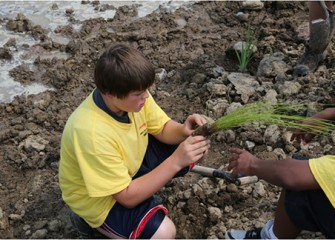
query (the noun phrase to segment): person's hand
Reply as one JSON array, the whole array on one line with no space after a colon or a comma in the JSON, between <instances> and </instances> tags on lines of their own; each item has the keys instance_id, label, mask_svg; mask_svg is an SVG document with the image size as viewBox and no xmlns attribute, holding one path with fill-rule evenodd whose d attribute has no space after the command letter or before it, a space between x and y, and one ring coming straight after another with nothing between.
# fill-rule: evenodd
<instances>
[{"instance_id":1,"label":"person's hand","mask_svg":"<svg viewBox=\"0 0 335 240\"><path fill-rule=\"evenodd\" d=\"M233 154L232 158L231 158L228 166L228 170L232 170L232 177L235 178L239 175L248 176L253 175L251 172L251 163L257 159L257 157L256 157L249 152L248 151L237 148L231 148L230 150Z\"/></svg>"},{"instance_id":2,"label":"person's hand","mask_svg":"<svg viewBox=\"0 0 335 240\"><path fill-rule=\"evenodd\" d=\"M303 143L307 143L311 141L314 137L316 135L309 133L306 132L302 130L297 129L299 130L294 130L294 131L291 137L291 141L295 141L294 140L298 141L302 141Z\"/></svg>"},{"instance_id":3,"label":"person's hand","mask_svg":"<svg viewBox=\"0 0 335 240\"><path fill-rule=\"evenodd\" d=\"M327 108L322 111L315 114L311 117L310 118L303 121L304 124L311 125L316 125L319 124L315 121L312 121L317 119L324 120L335 120L335 108ZM294 130L293 134L291 137L292 142L294 140L302 141L305 143L307 143L311 141L315 135L315 134L300 130Z\"/></svg>"},{"instance_id":4,"label":"person's hand","mask_svg":"<svg viewBox=\"0 0 335 240\"><path fill-rule=\"evenodd\" d=\"M202 160L208 152L210 145L210 141L204 137L202 136L190 136L184 140L178 147L171 156L176 162L179 167L182 168L198 162Z\"/></svg>"},{"instance_id":5,"label":"person's hand","mask_svg":"<svg viewBox=\"0 0 335 240\"><path fill-rule=\"evenodd\" d=\"M294 129L291 137L291 141L295 141L294 140L298 141L302 141L303 143L307 143L311 141L314 138L315 134L305 131L301 129ZM316 125L316 122L313 120L316 120L316 118L309 118L311 119L307 119L303 121L302 120L302 124L306 125L310 125L311 126Z\"/></svg>"},{"instance_id":6,"label":"person's hand","mask_svg":"<svg viewBox=\"0 0 335 240\"><path fill-rule=\"evenodd\" d=\"M189 116L188 117L183 125L184 131L187 136L190 136L194 130L198 127L203 125L207 123L206 119L201 116L202 115L197 114L193 114Z\"/></svg>"}]
</instances>

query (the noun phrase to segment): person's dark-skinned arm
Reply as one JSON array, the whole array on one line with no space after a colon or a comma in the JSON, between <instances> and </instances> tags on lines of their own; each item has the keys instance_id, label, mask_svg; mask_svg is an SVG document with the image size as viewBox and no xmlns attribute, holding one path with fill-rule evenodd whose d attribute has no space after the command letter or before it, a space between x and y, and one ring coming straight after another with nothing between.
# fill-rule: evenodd
<instances>
[{"instance_id":1,"label":"person's dark-skinned arm","mask_svg":"<svg viewBox=\"0 0 335 240\"><path fill-rule=\"evenodd\" d=\"M335 120L335 108L327 108L313 115L311 118L321 119L328 120ZM307 133L301 130L295 130L291 138L291 140L302 140L307 143L311 141L315 135L313 134ZM305 124L308 124L308 120L306 120Z\"/></svg>"},{"instance_id":2,"label":"person's dark-skinned arm","mask_svg":"<svg viewBox=\"0 0 335 240\"><path fill-rule=\"evenodd\" d=\"M328 120L335 120L335 108L328 108L324 109L324 110L317 113L312 116L314 118L316 118Z\"/></svg>"},{"instance_id":3,"label":"person's dark-skinned arm","mask_svg":"<svg viewBox=\"0 0 335 240\"><path fill-rule=\"evenodd\" d=\"M264 180L272 184L282 187L286 189L295 190L305 190L320 189L319 185L316 181L310 169L309 165L308 160L296 160L291 158L287 158L283 160L264 160L260 159L253 155L248 151L237 148L232 148L231 151L234 155L231 159L228 166L228 170L233 170L232 173L235 178L239 174L247 176L251 176L255 175Z\"/></svg>"}]
</instances>

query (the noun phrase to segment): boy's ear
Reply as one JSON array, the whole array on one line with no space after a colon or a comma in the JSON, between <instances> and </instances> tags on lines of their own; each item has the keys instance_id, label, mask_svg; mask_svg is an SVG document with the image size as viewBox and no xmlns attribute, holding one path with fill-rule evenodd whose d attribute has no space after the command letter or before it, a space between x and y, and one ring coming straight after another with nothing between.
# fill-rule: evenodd
<instances>
[{"instance_id":1,"label":"boy's ear","mask_svg":"<svg viewBox=\"0 0 335 240\"><path fill-rule=\"evenodd\" d=\"M105 93L104 95L108 98L114 98L115 96L110 93Z\"/></svg>"},{"instance_id":2,"label":"boy's ear","mask_svg":"<svg viewBox=\"0 0 335 240\"><path fill-rule=\"evenodd\" d=\"M110 101L116 98L115 96L110 93L102 93L102 97L107 100Z\"/></svg>"}]
</instances>

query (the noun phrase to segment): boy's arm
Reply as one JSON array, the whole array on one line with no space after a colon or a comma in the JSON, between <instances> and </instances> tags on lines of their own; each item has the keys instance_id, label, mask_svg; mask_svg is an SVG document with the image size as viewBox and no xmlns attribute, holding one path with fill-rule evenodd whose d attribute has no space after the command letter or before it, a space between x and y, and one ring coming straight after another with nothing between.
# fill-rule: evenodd
<instances>
[{"instance_id":1,"label":"boy's arm","mask_svg":"<svg viewBox=\"0 0 335 240\"><path fill-rule=\"evenodd\" d=\"M114 194L113 197L122 205L128 208L132 208L150 197L158 191L169 181L174 177L174 175L184 167L188 166L202 159L206 151L208 151L209 145L209 141L205 137L201 136L190 136L184 141L180 144L173 154L164 161L157 167L148 173L142 176L131 181L127 188L124 189L118 193Z\"/></svg>"},{"instance_id":2,"label":"boy's arm","mask_svg":"<svg viewBox=\"0 0 335 240\"><path fill-rule=\"evenodd\" d=\"M185 140L188 136L190 136L197 126L200 126L206 123L206 121L203 117L198 114L193 114L188 117L184 123L185 124L181 124L173 120L170 120L165 124L163 129L159 134L155 135L156 138L162 142L169 144L178 144Z\"/></svg>"},{"instance_id":3,"label":"boy's arm","mask_svg":"<svg viewBox=\"0 0 335 240\"><path fill-rule=\"evenodd\" d=\"M178 144L185 140L189 135L187 135L184 131L183 124L181 124L173 120L169 120L164 126L163 130L158 134L154 137L158 139L158 140L167 144L172 144L170 145L177 144Z\"/></svg>"},{"instance_id":4,"label":"boy's arm","mask_svg":"<svg viewBox=\"0 0 335 240\"><path fill-rule=\"evenodd\" d=\"M286 189L297 190L305 190L320 189L320 187L313 175L309 166L309 160L296 160L291 158L287 158L283 160L262 160L258 158L250 153L248 151L236 148L232 148L231 150L235 155L230 161L228 168L229 170L233 169L233 174L235 177L238 173L244 175L255 175L264 180L270 183L275 185L280 186Z\"/></svg>"}]
</instances>

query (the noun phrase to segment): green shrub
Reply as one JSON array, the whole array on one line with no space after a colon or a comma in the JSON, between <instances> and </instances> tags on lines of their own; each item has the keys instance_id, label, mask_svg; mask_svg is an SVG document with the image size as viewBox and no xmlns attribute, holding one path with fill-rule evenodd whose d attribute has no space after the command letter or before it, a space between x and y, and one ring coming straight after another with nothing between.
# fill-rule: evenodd
<instances>
[{"instance_id":1,"label":"green shrub","mask_svg":"<svg viewBox=\"0 0 335 240\"><path fill-rule=\"evenodd\" d=\"M247 67L253 57L253 48L254 34L251 28L249 26L246 33L246 36L245 41L242 41L242 48L240 53L238 50L235 50L239 63L239 71L243 72L247 71Z\"/></svg>"}]
</instances>

